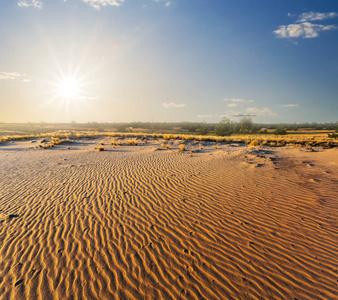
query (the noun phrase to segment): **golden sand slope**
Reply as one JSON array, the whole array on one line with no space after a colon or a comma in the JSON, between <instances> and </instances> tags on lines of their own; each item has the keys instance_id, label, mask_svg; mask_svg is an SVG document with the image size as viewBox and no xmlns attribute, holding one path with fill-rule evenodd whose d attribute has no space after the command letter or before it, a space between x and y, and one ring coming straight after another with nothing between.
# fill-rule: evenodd
<instances>
[{"instance_id":1,"label":"golden sand slope","mask_svg":"<svg viewBox=\"0 0 338 300\"><path fill-rule=\"evenodd\" d=\"M302 299L338 299L338 194L337 149L327 150L312 153L299 149L281 149L220 146L217 150L205 143L203 151L199 150L200 144L185 146L196 151L192 155L187 151L179 153L177 144L172 144L171 150L152 151L162 143L158 141L139 146L105 147L105 151L94 152L95 142L85 142L57 148L43 150L25 149L20 143L0 146L0 299Z\"/></svg>"}]
</instances>

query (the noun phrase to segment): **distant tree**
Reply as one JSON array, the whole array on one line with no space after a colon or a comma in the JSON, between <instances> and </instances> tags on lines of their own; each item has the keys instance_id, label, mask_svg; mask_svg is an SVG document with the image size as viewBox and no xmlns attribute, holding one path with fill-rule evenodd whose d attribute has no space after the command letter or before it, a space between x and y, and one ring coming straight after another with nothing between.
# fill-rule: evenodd
<instances>
[{"instance_id":1,"label":"distant tree","mask_svg":"<svg viewBox=\"0 0 338 300\"><path fill-rule=\"evenodd\" d=\"M251 117L244 117L240 120L241 132L249 132L251 131L253 126L253 122Z\"/></svg>"},{"instance_id":2,"label":"distant tree","mask_svg":"<svg viewBox=\"0 0 338 300\"><path fill-rule=\"evenodd\" d=\"M191 132L197 132L195 131L199 128L199 124L195 123L189 123L188 131Z\"/></svg>"},{"instance_id":3,"label":"distant tree","mask_svg":"<svg viewBox=\"0 0 338 300\"><path fill-rule=\"evenodd\" d=\"M286 135L287 133L286 129L282 127L278 127L273 133L275 135Z\"/></svg>"},{"instance_id":4,"label":"distant tree","mask_svg":"<svg viewBox=\"0 0 338 300\"><path fill-rule=\"evenodd\" d=\"M201 135L206 135L209 131L208 125L206 121L204 119L202 123L201 121L199 128L200 127L199 131Z\"/></svg>"},{"instance_id":5,"label":"distant tree","mask_svg":"<svg viewBox=\"0 0 338 300\"><path fill-rule=\"evenodd\" d=\"M117 124L116 127L116 131L119 132L126 132L126 126L127 128L126 124L120 123L122 124Z\"/></svg>"},{"instance_id":6,"label":"distant tree","mask_svg":"<svg viewBox=\"0 0 338 300\"><path fill-rule=\"evenodd\" d=\"M332 138L337 139L338 137L338 127L336 130L335 128L335 133L329 134L328 135L329 138Z\"/></svg>"},{"instance_id":7,"label":"distant tree","mask_svg":"<svg viewBox=\"0 0 338 300\"><path fill-rule=\"evenodd\" d=\"M222 118L220 122L215 126L215 131L216 135L221 136L230 136L232 133L233 122L229 119L225 117L223 118Z\"/></svg>"}]
</instances>

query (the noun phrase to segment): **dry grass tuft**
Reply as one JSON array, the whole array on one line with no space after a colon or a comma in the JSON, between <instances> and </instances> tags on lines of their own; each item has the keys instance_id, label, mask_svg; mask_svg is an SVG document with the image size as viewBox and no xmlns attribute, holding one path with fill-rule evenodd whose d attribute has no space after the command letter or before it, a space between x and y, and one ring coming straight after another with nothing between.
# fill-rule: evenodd
<instances>
[{"instance_id":1,"label":"dry grass tuft","mask_svg":"<svg viewBox=\"0 0 338 300\"><path fill-rule=\"evenodd\" d=\"M181 152L185 151L185 147L182 143L179 147L179 149Z\"/></svg>"},{"instance_id":2,"label":"dry grass tuft","mask_svg":"<svg viewBox=\"0 0 338 300\"><path fill-rule=\"evenodd\" d=\"M259 144L260 144L258 139L255 139L251 141L250 146L251 147L259 146Z\"/></svg>"},{"instance_id":3,"label":"dry grass tuft","mask_svg":"<svg viewBox=\"0 0 338 300\"><path fill-rule=\"evenodd\" d=\"M98 151L104 151L104 147L102 146L100 146L96 149L98 149Z\"/></svg>"},{"instance_id":4,"label":"dry grass tuft","mask_svg":"<svg viewBox=\"0 0 338 300\"><path fill-rule=\"evenodd\" d=\"M161 144L162 148L169 150L171 149L169 145L163 143Z\"/></svg>"},{"instance_id":5,"label":"dry grass tuft","mask_svg":"<svg viewBox=\"0 0 338 300\"><path fill-rule=\"evenodd\" d=\"M173 138L174 137L170 134L164 134L163 137L164 140L169 140Z\"/></svg>"}]
</instances>

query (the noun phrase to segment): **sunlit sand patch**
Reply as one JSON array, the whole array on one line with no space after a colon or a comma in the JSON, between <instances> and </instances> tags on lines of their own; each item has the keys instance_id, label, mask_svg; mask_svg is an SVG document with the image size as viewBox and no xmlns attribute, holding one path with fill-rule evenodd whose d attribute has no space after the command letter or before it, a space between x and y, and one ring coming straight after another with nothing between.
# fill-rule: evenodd
<instances>
[{"instance_id":1,"label":"sunlit sand patch","mask_svg":"<svg viewBox=\"0 0 338 300\"><path fill-rule=\"evenodd\" d=\"M73 143L55 141L54 147L39 149L27 140L0 146L0 170L2 178L0 182L0 295L5 299L89 298L94 299L238 299L336 299L338 253L336 243L338 239L337 224L338 209L337 200L337 149L319 149L315 152L306 152L296 148L274 148L244 145L224 145L203 141L183 143L162 138L144 143L140 140L114 138L114 145L110 139L104 137L93 139L70 139ZM98 151L97 147L104 147L104 151ZM52 143L50 137L44 142ZM178 149L183 144L184 152Z\"/></svg>"}]
</instances>

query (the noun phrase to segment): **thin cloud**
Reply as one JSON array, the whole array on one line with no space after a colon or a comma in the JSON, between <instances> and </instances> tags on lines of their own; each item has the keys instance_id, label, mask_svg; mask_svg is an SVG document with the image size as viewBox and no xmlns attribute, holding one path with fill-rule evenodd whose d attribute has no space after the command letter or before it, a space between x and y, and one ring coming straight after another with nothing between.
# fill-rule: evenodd
<instances>
[{"instance_id":1,"label":"thin cloud","mask_svg":"<svg viewBox=\"0 0 338 300\"><path fill-rule=\"evenodd\" d=\"M320 32L327 31L336 30L338 26L332 25L327 25L317 24L310 21L321 21L338 17L338 14L334 12L324 13L320 13L309 12L300 14L296 23L287 25L283 25L279 26L277 30L273 31L278 38L314 38L318 37ZM288 15L290 17L292 16L289 12Z\"/></svg>"},{"instance_id":2,"label":"thin cloud","mask_svg":"<svg viewBox=\"0 0 338 300\"><path fill-rule=\"evenodd\" d=\"M15 72L0 72L0 80L3 79L17 79L17 78L22 76L22 74Z\"/></svg>"},{"instance_id":3,"label":"thin cloud","mask_svg":"<svg viewBox=\"0 0 338 300\"><path fill-rule=\"evenodd\" d=\"M246 111L250 113L253 113L259 115L278 115L277 113L273 112L268 108L258 108L250 107L252 108L247 108Z\"/></svg>"},{"instance_id":4,"label":"thin cloud","mask_svg":"<svg viewBox=\"0 0 338 300\"><path fill-rule=\"evenodd\" d=\"M110 6L117 6L117 7L121 5L124 1L125 0L81 0L86 3L87 3L94 8L98 10L99 10L103 7Z\"/></svg>"},{"instance_id":5,"label":"thin cloud","mask_svg":"<svg viewBox=\"0 0 338 300\"><path fill-rule=\"evenodd\" d=\"M334 30L338 28L334 25L327 25L315 24L308 22L303 22L305 23L295 24L283 25L279 26L277 30L273 32L280 38L296 38L300 37L307 38L314 38L319 36L319 32L324 31Z\"/></svg>"},{"instance_id":6,"label":"thin cloud","mask_svg":"<svg viewBox=\"0 0 338 300\"><path fill-rule=\"evenodd\" d=\"M296 21L299 22L316 21L320 21L333 18L338 17L338 14L335 12L323 13L315 12L317 13L310 11L312 12L303 13L300 15L298 20Z\"/></svg>"},{"instance_id":7,"label":"thin cloud","mask_svg":"<svg viewBox=\"0 0 338 300\"><path fill-rule=\"evenodd\" d=\"M237 107L237 103L231 103L227 105L229 106L227 107Z\"/></svg>"},{"instance_id":8,"label":"thin cloud","mask_svg":"<svg viewBox=\"0 0 338 300\"><path fill-rule=\"evenodd\" d=\"M222 100L225 101L229 101L239 103L251 103L255 101L251 100L248 100L241 98L226 98ZM233 106L229 104L228 106L232 107L230 106ZM235 107L234 104L233 107Z\"/></svg>"},{"instance_id":9,"label":"thin cloud","mask_svg":"<svg viewBox=\"0 0 338 300\"><path fill-rule=\"evenodd\" d=\"M179 104L171 102L172 103L163 103L163 107L166 108L181 108L186 107L186 104Z\"/></svg>"},{"instance_id":10,"label":"thin cloud","mask_svg":"<svg viewBox=\"0 0 338 300\"><path fill-rule=\"evenodd\" d=\"M299 104L286 104L284 105L282 106L284 107L299 107Z\"/></svg>"},{"instance_id":11,"label":"thin cloud","mask_svg":"<svg viewBox=\"0 0 338 300\"><path fill-rule=\"evenodd\" d=\"M166 2L165 5L167 7L171 5L173 3L171 1L163 0L155 0L155 2Z\"/></svg>"},{"instance_id":12,"label":"thin cloud","mask_svg":"<svg viewBox=\"0 0 338 300\"><path fill-rule=\"evenodd\" d=\"M211 115L197 115L198 118L210 118L213 116Z\"/></svg>"},{"instance_id":13,"label":"thin cloud","mask_svg":"<svg viewBox=\"0 0 338 300\"><path fill-rule=\"evenodd\" d=\"M221 115L221 117L231 117L235 118L252 117L256 117L256 114L246 114L238 112L231 110L227 111L226 110L225 114Z\"/></svg>"},{"instance_id":14,"label":"thin cloud","mask_svg":"<svg viewBox=\"0 0 338 300\"><path fill-rule=\"evenodd\" d=\"M258 115L252 114L233 114L235 115L231 115L231 117L239 118L248 117L255 117Z\"/></svg>"},{"instance_id":15,"label":"thin cloud","mask_svg":"<svg viewBox=\"0 0 338 300\"><path fill-rule=\"evenodd\" d=\"M240 102L246 102L246 99L236 98L225 98L224 101Z\"/></svg>"},{"instance_id":16,"label":"thin cloud","mask_svg":"<svg viewBox=\"0 0 338 300\"><path fill-rule=\"evenodd\" d=\"M18 7L33 7L38 9L42 9L43 7L43 3L41 1L37 0L20 0L18 3Z\"/></svg>"}]
</instances>

